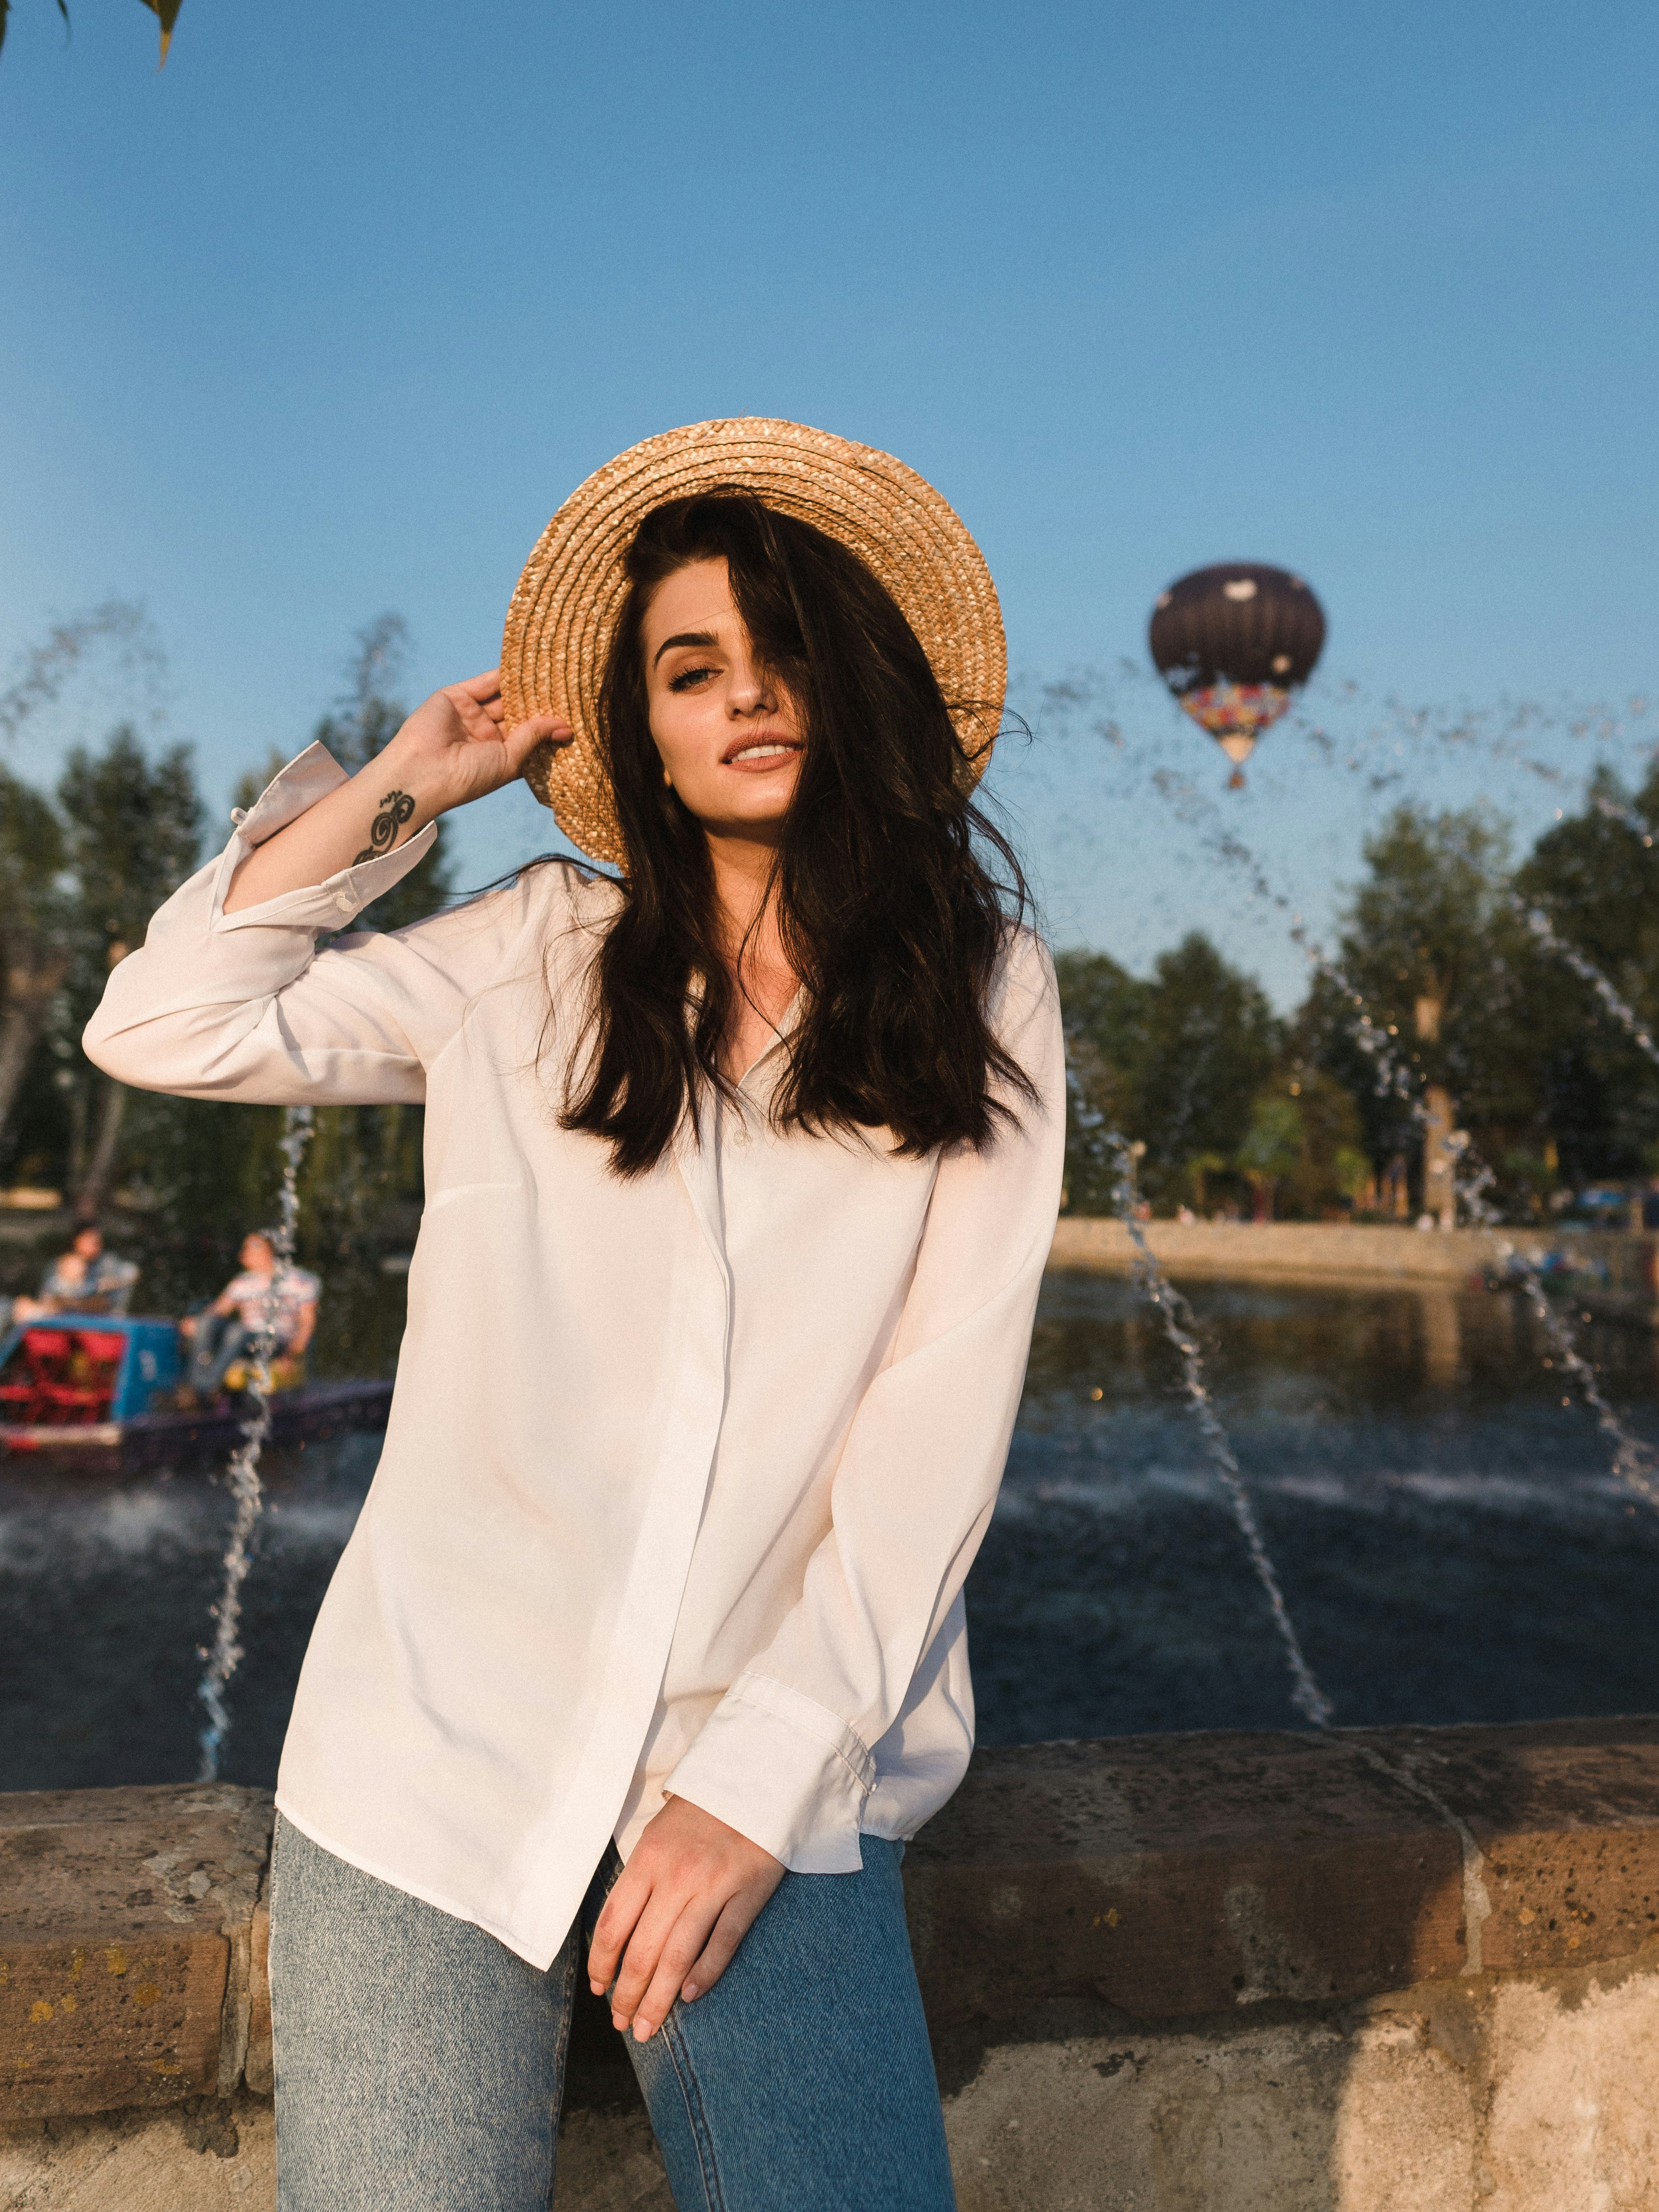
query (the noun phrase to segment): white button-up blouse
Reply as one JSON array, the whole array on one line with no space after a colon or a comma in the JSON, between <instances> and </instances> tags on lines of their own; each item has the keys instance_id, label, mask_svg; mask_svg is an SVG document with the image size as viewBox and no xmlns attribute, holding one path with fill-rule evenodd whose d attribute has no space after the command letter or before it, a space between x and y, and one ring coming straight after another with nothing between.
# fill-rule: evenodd
<instances>
[{"instance_id":1,"label":"white button-up blouse","mask_svg":"<svg viewBox=\"0 0 1659 2212\"><path fill-rule=\"evenodd\" d=\"M648 1175L620 1180L601 1140L560 1129L556 1111L594 950L618 895L607 881L559 862L393 934L350 933L316 948L421 859L434 833L308 888L226 916L222 901L240 859L343 779L317 745L278 775L224 849L155 915L143 947L117 966L84 1040L94 1062L127 1084L195 1097L270 1103L424 1102L426 1199L387 1431L376 1476L315 1624L282 1759L277 1805L316 1844L437 1908L483 1926L538 1967L556 1956L610 1837L626 1852L669 1792L700 1805L800 1872L856 1871L860 1832L907 1838L948 1797L966 1769L974 1727L962 1586L994 1507L1021 1389L1036 1299L1057 1211L1064 1132L1063 1046L1051 963L1029 931L1012 935L990 1010L999 1035L1037 1092L991 1147L900 1158L884 1136L778 1134L766 1115L778 1046Z\"/></svg>"}]
</instances>

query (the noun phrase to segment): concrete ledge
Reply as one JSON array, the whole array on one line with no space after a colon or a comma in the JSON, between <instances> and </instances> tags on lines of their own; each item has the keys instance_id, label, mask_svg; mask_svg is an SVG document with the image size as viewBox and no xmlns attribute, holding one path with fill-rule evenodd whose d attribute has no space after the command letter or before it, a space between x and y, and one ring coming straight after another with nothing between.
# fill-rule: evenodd
<instances>
[{"instance_id":1,"label":"concrete ledge","mask_svg":"<svg viewBox=\"0 0 1659 2212\"><path fill-rule=\"evenodd\" d=\"M268 1793L216 1785L0 1795L0 2120L155 2106L203 2094L229 2096L240 2082L249 2049L252 1921L268 1856L271 1819Z\"/></svg>"},{"instance_id":2,"label":"concrete ledge","mask_svg":"<svg viewBox=\"0 0 1659 2212\"><path fill-rule=\"evenodd\" d=\"M1474 1229L1423 1232L1410 1228L1327 1223L1188 1223L1158 1220L1143 1224L1152 1253L1173 1276L1314 1283L1334 1281L1454 1287L1481 1283L1499 1263L1493 1235ZM1568 1232L1516 1229L1504 1232L1534 1264L1567 1269L1576 1300L1611 1316L1648 1317L1659 1309L1659 1237L1603 1231ZM1125 1225L1115 1218L1066 1215L1058 1220L1048 1265L1053 1269L1128 1274L1135 1250Z\"/></svg>"},{"instance_id":3,"label":"concrete ledge","mask_svg":"<svg viewBox=\"0 0 1659 2212\"><path fill-rule=\"evenodd\" d=\"M1174 1736L991 1749L905 1860L912 1933L939 2064L963 2212L1520 2212L1659 2204L1659 1717L1497 1728ZM0 2202L37 2212L270 2210L274 2191L261 1887L271 1815L265 1794L216 1786L0 1797ZM672 2212L625 2055L594 2007L577 2019L561 2153L558 2212Z\"/></svg>"},{"instance_id":4,"label":"concrete ledge","mask_svg":"<svg viewBox=\"0 0 1659 2212\"><path fill-rule=\"evenodd\" d=\"M1304 1280L1348 1279L1462 1285L1494 1263L1492 1238L1480 1231L1420 1232L1408 1229L1335 1224L1219 1223L1153 1220L1142 1225L1157 1259L1173 1274ZM1127 1226L1115 1218L1066 1215L1057 1221L1049 1267L1127 1274L1135 1252Z\"/></svg>"},{"instance_id":5,"label":"concrete ledge","mask_svg":"<svg viewBox=\"0 0 1659 2212\"><path fill-rule=\"evenodd\" d=\"M1340 2002L1474 1972L1525 1974L1627 1957L1659 1931L1659 1719L1443 1729L1195 1735L1009 1747L978 1753L964 1786L906 1855L907 1897L929 2019L936 2027L1015 2017L1049 1997L1097 1997L1140 2021L1201 2014L1273 1999Z\"/></svg>"}]
</instances>

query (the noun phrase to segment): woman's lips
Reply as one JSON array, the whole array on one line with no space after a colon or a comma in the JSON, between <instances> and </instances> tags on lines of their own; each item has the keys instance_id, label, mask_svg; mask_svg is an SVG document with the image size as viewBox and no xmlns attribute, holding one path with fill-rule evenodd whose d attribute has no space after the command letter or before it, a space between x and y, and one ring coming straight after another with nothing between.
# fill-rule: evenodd
<instances>
[{"instance_id":1,"label":"woman's lips","mask_svg":"<svg viewBox=\"0 0 1659 2212\"><path fill-rule=\"evenodd\" d=\"M799 741L781 738L755 738L733 749L724 757L722 764L750 773L769 771L787 763L804 750Z\"/></svg>"}]
</instances>

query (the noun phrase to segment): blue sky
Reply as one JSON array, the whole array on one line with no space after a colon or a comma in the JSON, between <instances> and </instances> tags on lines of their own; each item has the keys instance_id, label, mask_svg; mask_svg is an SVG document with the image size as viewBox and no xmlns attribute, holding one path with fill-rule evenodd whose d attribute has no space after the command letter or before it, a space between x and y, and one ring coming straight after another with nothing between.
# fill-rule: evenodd
<instances>
[{"instance_id":1,"label":"blue sky","mask_svg":"<svg viewBox=\"0 0 1659 2212\"><path fill-rule=\"evenodd\" d=\"M408 695L491 662L516 571L550 511L592 467L651 431L719 413L783 413L892 449L939 484L981 539L1001 591L1023 701L1064 675L1140 663L1150 601L1176 573L1223 556L1283 561L1311 578L1331 617L1324 674L1362 687L1316 704L1338 758L1284 729L1263 744L1247 792L1228 799L1219 758L1143 678L1115 678L1070 717L1046 711L993 771L1061 941L1092 941L1139 965L1187 927L1205 926L1287 999L1302 972L1281 924L1204 841L1221 822L1261 853L1290 902L1322 925L1367 827L1398 796L1495 805L1530 836L1607 744L1632 761L1659 734L1651 709L1604 741L1540 724L1516 757L1407 732L1379 702L1621 701L1659 689L1654 607L1659 577L1659 14L1650 5L1329 5L672 7L223 5L185 0L166 71L138 0L75 0L67 45L52 0L16 0L0 65L0 672L59 616L114 592L144 601L169 659L165 732L191 739L216 802L244 768L302 741L331 696L355 629L389 607L411 627ZM14 764L44 779L63 746L112 718L115 678L80 684L18 736ZM545 816L515 793L466 820L463 864L480 879L547 842Z\"/></svg>"}]
</instances>

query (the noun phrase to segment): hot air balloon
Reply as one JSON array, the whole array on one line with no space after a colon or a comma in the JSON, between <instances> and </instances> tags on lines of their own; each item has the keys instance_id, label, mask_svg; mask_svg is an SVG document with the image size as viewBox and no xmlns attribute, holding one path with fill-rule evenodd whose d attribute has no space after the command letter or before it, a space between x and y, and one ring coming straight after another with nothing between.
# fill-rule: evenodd
<instances>
[{"instance_id":1,"label":"hot air balloon","mask_svg":"<svg viewBox=\"0 0 1659 2212\"><path fill-rule=\"evenodd\" d=\"M1235 766L1228 787L1243 787L1243 766L1260 734L1283 714L1318 661L1327 628L1319 600L1304 580L1281 568L1248 562L1206 567L1180 578L1159 597L1150 620L1149 641L1152 659L1185 713L1217 739Z\"/></svg>"}]
</instances>

